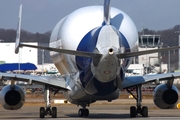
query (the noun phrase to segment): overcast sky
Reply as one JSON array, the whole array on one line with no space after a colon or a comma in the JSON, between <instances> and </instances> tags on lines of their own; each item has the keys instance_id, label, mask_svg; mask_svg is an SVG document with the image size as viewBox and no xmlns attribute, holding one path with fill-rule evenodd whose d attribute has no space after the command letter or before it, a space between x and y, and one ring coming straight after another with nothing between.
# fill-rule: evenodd
<instances>
[{"instance_id":1,"label":"overcast sky","mask_svg":"<svg viewBox=\"0 0 180 120\"><path fill-rule=\"evenodd\" d=\"M19 9L20 4L23 4L22 28L22 29L26 30L30 32L37 33L35 32L43 33L53 29L57 22L62 18L73 11L81 7L87 6L90 5L103 5L103 0L0 0L0 28L11 29L16 29L17 25ZM111 6L115 7L120 9L129 15L134 22L136 26L138 31L141 31L143 27L146 28L153 30L159 30L168 29L173 27L176 25L180 24L180 0L111 0Z\"/></svg>"}]
</instances>

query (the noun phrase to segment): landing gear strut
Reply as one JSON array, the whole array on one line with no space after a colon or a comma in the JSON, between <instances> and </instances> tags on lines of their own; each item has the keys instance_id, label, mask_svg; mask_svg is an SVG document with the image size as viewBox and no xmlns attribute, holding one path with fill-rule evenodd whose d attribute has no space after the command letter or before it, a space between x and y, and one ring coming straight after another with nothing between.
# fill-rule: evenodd
<instances>
[{"instance_id":1,"label":"landing gear strut","mask_svg":"<svg viewBox=\"0 0 180 120\"><path fill-rule=\"evenodd\" d=\"M80 104L82 108L80 110L79 108L78 115L81 117L85 116L85 117L89 116L89 110L86 108L87 104L85 103L80 103L79 106Z\"/></svg>"},{"instance_id":2,"label":"landing gear strut","mask_svg":"<svg viewBox=\"0 0 180 120\"><path fill-rule=\"evenodd\" d=\"M41 119L42 118L43 118L48 115L51 116L53 117L51 118L57 118L57 108L56 107L52 107L52 110L51 107L50 102L49 87L48 85L45 86L44 97L46 104L46 110L45 107L40 107L40 114L39 114Z\"/></svg>"},{"instance_id":3,"label":"landing gear strut","mask_svg":"<svg viewBox=\"0 0 180 120\"><path fill-rule=\"evenodd\" d=\"M142 105L141 106L142 98L142 94L141 89L142 85L137 85L136 88L137 97L133 95L133 93L131 91L127 89L128 92L135 98L137 103L136 104L136 108L135 106L131 106L130 109L130 115L131 119L133 117L137 117L135 116L139 114L143 116L141 117L148 117L148 107L146 106L141 107Z\"/></svg>"}]
</instances>

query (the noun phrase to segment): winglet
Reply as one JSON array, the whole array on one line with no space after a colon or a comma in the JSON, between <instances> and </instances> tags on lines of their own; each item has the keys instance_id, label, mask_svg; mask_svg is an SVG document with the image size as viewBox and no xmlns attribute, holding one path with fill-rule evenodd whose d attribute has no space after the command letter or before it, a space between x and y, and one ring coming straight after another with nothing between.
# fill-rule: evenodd
<instances>
[{"instance_id":1,"label":"winglet","mask_svg":"<svg viewBox=\"0 0 180 120\"><path fill-rule=\"evenodd\" d=\"M19 12L18 23L16 35L16 39L15 48L15 53L17 54L19 52L20 42L20 36L21 28L21 24L22 10L22 3L19 8Z\"/></svg>"},{"instance_id":2,"label":"winglet","mask_svg":"<svg viewBox=\"0 0 180 120\"><path fill-rule=\"evenodd\" d=\"M110 22L110 0L104 0L104 20L105 24L108 24L109 26Z\"/></svg>"}]
</instances>

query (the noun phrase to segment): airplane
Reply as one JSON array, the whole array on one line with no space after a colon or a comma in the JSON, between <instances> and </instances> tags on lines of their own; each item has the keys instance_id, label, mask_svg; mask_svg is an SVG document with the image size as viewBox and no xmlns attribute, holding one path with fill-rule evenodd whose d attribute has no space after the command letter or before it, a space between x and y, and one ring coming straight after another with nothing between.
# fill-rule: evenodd
<instances>
[{"instance_id":1,"label":"airplane","mask_svg":"<svg viewBox=\"0 0 180 120\"><path fill-rule=\"evenodd\" d=\"M20 42L21 21L22 15L22 4L20 7L15 49L15 53L18 53L20 47L30 47L40 49L49 50L53 61L58 70L61 74L61 76L38 76L4 73L0 73L0 79L2 80L6 79L11 80L11 84L6 86L1 90L0 97L0 102L3 107L8 110L16 110L21 108L25 101L25 94L21 87L15 84L15 81L21 81L28 82L28 84L39 84L44 85L44 93L45 107L40 107L39 113L39 117L43 118L50 115L53 119L57 117L57 108L51 106L49 95L50 93L50 88L55 88L54 94L58 94L58 91L63 91L64 97L71 103L82 107L78 111L79 117L85 117L89 116L89 111L87 108L90 104L100 100L111 101L118 99L122 90L126 90L136 99L136 105L130 107L130 117L132 118L140 115L143 117L148 117L148 106L142 106L142 93L141 88L143 84L154 82L158 84L161 81L166 81L166 83L157 85L154 91L154 102L156 106L162 109L168 109L174 107L178 100L178 89L173 84L174 79L180 77L180 73L171 73L151 75L125 77L125 73L135 56L170 50L179 49L180 46L143 51L138 51L138 34L135 25L130 17L124 12L111 6L111 0L104 0L104 6L90 6L79 8L63 18L56 24L51 34L49 47L30 45ZM131 91L136 90L135 94Z\"/></svg>"}]
</instances>

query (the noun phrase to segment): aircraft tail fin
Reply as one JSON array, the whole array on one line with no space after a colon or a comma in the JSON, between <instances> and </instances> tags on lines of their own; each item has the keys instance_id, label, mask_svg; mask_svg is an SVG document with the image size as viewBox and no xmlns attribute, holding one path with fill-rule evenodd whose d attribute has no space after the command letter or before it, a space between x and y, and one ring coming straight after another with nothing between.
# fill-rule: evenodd
<instances>
[{"instance_id":1,"label":"aircraft tail fin","mask_svg":"<svg viewBox=\"0 0 180 120\"><path fill-rule=\"evenodd\" d=\"M104 0L104 20L105 24L108 24L109 26L110 22L110 0Z\"/></svg>"},{"instance_id":2,"label":"aircraft tail fin","mask_svg":"<svg viewBox=\"0 0 180 120\"><path fill-rule=\"evenodd\" d=\"M22 3L19 8L19 12L18 23L16 37L15 50L16 55L19 51L20 43L20 39L21 25L22 11Z\"/></svg>"}]
</instances>

